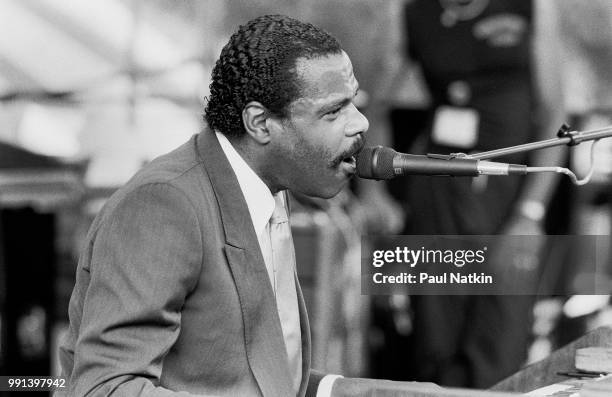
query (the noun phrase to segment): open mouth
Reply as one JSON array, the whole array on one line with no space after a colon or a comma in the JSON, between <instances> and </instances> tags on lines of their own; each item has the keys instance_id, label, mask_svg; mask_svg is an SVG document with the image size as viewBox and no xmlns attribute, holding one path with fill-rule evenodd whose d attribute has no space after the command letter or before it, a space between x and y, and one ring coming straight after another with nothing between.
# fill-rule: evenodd
<instances>
[{"instance_id":1,"label":"open mouth","mask_svg":"<svg viewBox=\"0 0 612 397\"><path fill-rule=\"evenodd\" d=\"M336 165L342 164L344 169L350 173L354 173L356 171L357 161L356 159L358 154L363 148L364 145L362 140L356 140L350 148L339 157L336 161L337 161Z\"/></svg>"},{"instance_id":2,"label":"open mouth","mask_svg":"<svg viewBox=\"0 0 612 397\"><path fill-rule=\"evenodd\" d=\"M354 155L352 156L347 157L342 160L342 163L345 163L354 167L355 165L356 167L356 158Z\"/></svg>"}]
</instances>

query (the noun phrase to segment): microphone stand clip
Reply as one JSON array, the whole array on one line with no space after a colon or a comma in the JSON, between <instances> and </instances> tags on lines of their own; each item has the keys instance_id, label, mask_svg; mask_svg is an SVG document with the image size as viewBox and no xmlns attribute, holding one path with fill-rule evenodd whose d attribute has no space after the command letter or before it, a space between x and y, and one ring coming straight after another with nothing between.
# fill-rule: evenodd
<instances>
[{"instance_id":1,"label":"microphone stand clip","mask_svg":"<svg viewBox=\"0 0 612 397\"><path fill-rule=\"evenodd\" d=\"M563 123L561 127L559 129L557 133L557 137L560 138L569 138L569 143L568 141L567 146L576 146L580 144L582 140L580 139L575 139L578 135L578 131L572 131L570 126L566 123Z\"/></svg>"}]
</instances>

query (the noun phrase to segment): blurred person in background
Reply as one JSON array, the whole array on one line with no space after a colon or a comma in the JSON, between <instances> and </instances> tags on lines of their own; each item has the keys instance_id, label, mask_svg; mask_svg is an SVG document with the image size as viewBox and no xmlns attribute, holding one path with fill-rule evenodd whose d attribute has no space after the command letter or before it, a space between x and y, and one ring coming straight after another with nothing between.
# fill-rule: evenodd
<instances>
[{"instance_id":1,"label":"blurred person in background","mask_svg":"<svg viewBox=\"0 0 612 397\"><path fill-rule=\"evenodd\" d=\"M404 58L395 71L389 71L390 80L374 98L371 133L390 135L384 98L393 96L393 88L400 87L399 78L416 65L421 67L430 103L423 131L397 131L395 135L409 133L415 135L411 148L395 148L413 153L475 153L553 137L564 120L555 11L548 0L411 0L403 3L400 51ZM384 345L374 352L373 376L401 380L432 381L443 385L481 388L488 387L517 370L525 361L531 330L531 315L534 298L529 296L412 296L408 299L391 299L392 304L379 310L377 322L384 328ZM543 243L544 221L558 178L550 173L527 177L510 177L447 178L411 177L398 181L408 212L404 234L445 235L534 235L533 244L521 246L502 246L497 255L496 267L512 266L533 272L534 288L537 282L539 255ZM564 152L559 148L503 157L498 161L535 165L562 165ZM383 143L391 141L388 137L377 138Z\"/></svg>"},{"instance_id":2,"label":"blurred person in background","mask_svg":"<svg viewBox=\"0 0 612 397\"><path fill-rule=\"evenodd\" d=\"M279 15L266 15L240 26L224 47L212 73L211 94L205 110L206 127L181 147L149 163L111 197L92 224L77 270L76 282L69 306L70 328L60 352L62 374L68 381L67 395L191 396L301 396L329 392L334 379L310 369L310 332L303 298L295 272L295 256L287 218L287 190L311 196L329 198L338 194L355 172L355 154L361 149L368 122L352 103L359 87L349 58L336 39L315 26Z\"/></svg>"},{"instance_id":3,"label":"blurred person in background","mask_svg":"<svg viewBox=\"0 0 612 397\"><path fill-rule=\"evenodd\" d=\"M566 105L574 120L573 127L578 130L592 130L612 125L612 35L612 2L605 0L582 2L575 0L560 0L554 2L560 17L563 57L563 71L565 75ZM592 165L594 170L592 181L585 186L574 189L571 216L571 233L579 235L607 236L598 239L597 249L598 267L598 280L609 285L612 278L612 258L610 237L612 226L612 137L598 142L595 148L593 161L591 161L591 141L574 147L571 153L571 166L580 177L586 175ZM562 345L600 325L611 325L612 319L609 296L572 296L564 305L563 316L556 332L556 345ZM585 247L572 247L567 265L568 292L572 294L571 280L586 270L573 265L586 255Z\"/></svg>"}]
</instances>

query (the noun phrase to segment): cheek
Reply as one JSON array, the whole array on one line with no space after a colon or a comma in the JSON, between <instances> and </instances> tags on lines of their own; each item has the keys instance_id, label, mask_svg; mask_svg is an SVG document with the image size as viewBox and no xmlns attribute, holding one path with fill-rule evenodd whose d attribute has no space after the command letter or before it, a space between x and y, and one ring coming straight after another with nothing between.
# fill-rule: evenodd
<instances>
[{"instance_id":1,"label":"cheek","mask_svg":"<svg viewBox=\"0 0 612 397\"><path fill-rule=\"evenodd\" d=\"M321 169L324 168L328 168L335 157L332 150L324 140L320 140L316 142L310 142L304 143L302 153L302 157L305 163L310 165L313 168Z\"/></svg>"},{"instance_id":2,"label":"cheek","mask_svg":"<svg viewBox=\"0 0 612 397\"><path fill-rule=\"evenodd\" d=\"M331 164L341 152L344 134L342 119L340 118L334 122L321 121L304 125L295 126L291 132L292 136L287 142L284 155L287 156L287 164L294 164L299 171L310 173L322 172L330 168Z\"/></svg>"},{"instance_id":3,"label":"cheek","mask_svg":"<svg viewBox=\"0 0 612 397\"><path fill-rule=\"evenodd\" d=\"M301 163L309 161L314 163L324 156L324 147L317 131L317 129L311 127L302 129L295 136L296 139L292 140L291 145L292 154L290 153L294 158L299 159Z\"/></svg>"},{"instance_id":4,"label":"cheek","mask_svg":"<svg viewBox=\"0 0 612 397\"><path fill-rule=\"evenodd\" d=\"M296 168L299 169L299 172L307 172L315 168L321 168L324 162L323 159L324 155L323 151L319 148L313 146L306 142L302 142L295 147L291 154L291 161L295 162Z\"/></svg>"}]
</instances>

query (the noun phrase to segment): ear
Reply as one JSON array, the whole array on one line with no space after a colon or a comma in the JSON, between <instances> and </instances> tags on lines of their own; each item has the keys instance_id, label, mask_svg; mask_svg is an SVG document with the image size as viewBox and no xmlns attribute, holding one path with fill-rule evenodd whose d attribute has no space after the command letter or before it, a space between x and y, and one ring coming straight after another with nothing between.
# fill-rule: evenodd
<instances>
[{"instance_id":1,"label":"ear","mask_svg":"<svg viewBox=\"0 0 612 397\"><path fill-rule=\"evenodd\" d=\"M270 123L270 115L265 106L263 106L260 102L252 101L245 106L242 112L243 125L248 135L260 144L265 144L269 143L271 138Z\"/></svg>"}]
</instances>

